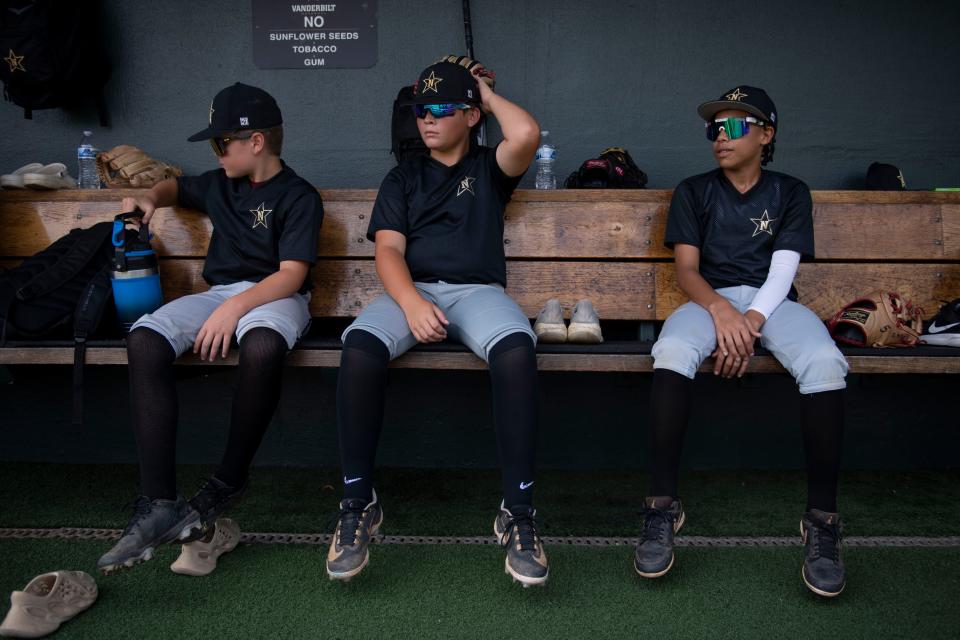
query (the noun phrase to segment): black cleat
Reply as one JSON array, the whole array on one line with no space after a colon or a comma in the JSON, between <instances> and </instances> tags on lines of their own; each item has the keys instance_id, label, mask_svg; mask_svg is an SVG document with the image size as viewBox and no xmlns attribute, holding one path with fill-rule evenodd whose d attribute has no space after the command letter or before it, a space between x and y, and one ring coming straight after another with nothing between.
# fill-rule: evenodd
<instances>
[{"instance_id":1,"label":"black cleat","mask_svg":"<svg viewBox=\"0 0 960 640\"><path fill-rule=\"evenodd\" d=\"M330 580L348 581L362 571L369 562L369 544L382 523L383 513L374 490L372 494L373 499L369 503L357 499L341 501L339 519L328 552L326 563L326 569Z\"/></svg>"},{"instance_id":2,"label":"black cleat","mask_svg":"<svg viewBox=\"0 0 960 640\"><path fill-rule=\"evenodd\" d=\"M191 542L205 537L212 529L218 517L241 498L249 483L245 482L241 487L237 488L226 484L215 477L211 477L188 502L198 516L191 524L192 531L184 542Z\"/></svg>"},{"instance_id":3,"label":"black cleat","mask_svg":"<svg viewBox=\"0 0 960 640\"><path fill-rule=\"evenodd\" d=\"M525 587L544 585L548 579L549 565L534 519L536 513L532 506L515 506L508 509L502 503L494 524L494 533L500 543L507 551L505 562L505 572Z\"/></svg>"},{"instance_id":4,"label":"black cleat","mask_svg":"<svg viewBox=\"0 0 960 640\"><path fill-rule=\"evenodd\" d=\"M647 578L658 578L669 572L675 562L673 548L675 535L685 523L685 515L680 500L674 500L666 507L664 498L647 497L641 513L643 520L643 529L636 547L634 565L636 572L641 576Z\"/></svg>"},{"instance_id":5,"label":"black cleat","mask_svg":"<svg viewBox=\"0 0 960 640\"><path fill-rule=\"evenodd\" d=\"M106 575L150 560L155 549L161 545L186 539L192 531L191 523L197 521L198 515L181 495L175 500L156 499L152 500L145 496L141 496L133 503L134 513L117 543L98 560L97 566L100 573Z\"/></svg>"},{"instance_id":6,"label":"black cleat","mask_svg":"<svg viewBox=\"0 0 960 640\"><path fill-rule=\"evenodd\" d=\"M843 591L845 584L845 570L842 558L842 526L838 514L812 509L803 515L801 522L801 535L804 546L804 561L802 569L802 577L807 587L816 594L826 597L835 597Z\"/></svg>"}]
</instances>

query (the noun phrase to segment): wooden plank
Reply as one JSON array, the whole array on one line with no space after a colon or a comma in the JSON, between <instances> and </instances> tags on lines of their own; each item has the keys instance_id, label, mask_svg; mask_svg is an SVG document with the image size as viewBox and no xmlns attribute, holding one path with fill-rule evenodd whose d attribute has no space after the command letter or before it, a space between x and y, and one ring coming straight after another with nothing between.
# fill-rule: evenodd
<instances>
[{"instance_id":1,"label":"wooden plank","mask_svg":"<svg viewBox=\"0 0 960 640\"><path fill-rule=\"evenodd\" d=\"M826 203L814 205L816 259L865 260L940 260L944 258L943 235L940 206L935 204L903 204Z\"/></svg>"},{"instance_id":2,"label":"wooden plank","mask_svg":"<svg viewBox=\"0 0 960 640\"><path fill-rule=\"evenodd\" d=\"M143 194L146 190L129 188L130 189L108 189L92 190L78 189L49 191L35 190L0 190L0 202L105 202L118 204L124 197L135 197ZM350 201L371 202L376 198L377 189L317 189L325 202L330 201L345 202Z\"/></svg>"},{"instance_id":3,"label":"wooden plank","mask_svg":"<svg viewBox=\"0 0 960 640\"><path fill-rule=\"evenodd\" d=\"M949 259L960 260L960 204L956 205L943 205L941 208L943 232L943 252L945 257Z\"/></svg>"},{"instance_id":4,"label":"wooden plank","mask_svg":"<svg viewBox=\"0 0 960 640\"><path fill-rule=\"evenodd\" d=\"M850 203L883 204L960 204L960 193L954 192L912 191L870 191L848 190L816 190L811 192L814 203L830 203L845 204Z\"/></svg>"},{"instance_id":5,"label":"wooden plank","mask_svg":"<svg viewBox=\"0 0 960 640\"><path fill-rule=\"evenodd\" d=\"M588 192L519 192L507 209L505 228L506 254L511 258L580 258L669 259L672 253L662 246L669 201L669 191L644 192L642 196L623 190ZM815 192L815 229L818 257L825 259L854 260L895 259L914 260L960 259L960 194L921 193L926 199L887 193L881 201L875 192ZM0 239L0 256L30 256L73 228L112 218L117 211L118 200L130 190L89 193L79 191L39 193L0 192L0 217L6 231ZM372 257L374 248L365 236L375 192L368 190L324 191L326 215L317 254L326 257ZM153 225L158 251L165 256L202 256L206 254L211 228L207 216L187 210L160 209ZM952 202L936 196L954 196Z\"/></svg>"},{"instance_id":6,"label":"wooden plank","mask_svg":"<svg viewBox=\"0 0 960 640\"><path fill-rule=\"evenodd\" d=\"M891 351L889 356L849 356L850 372L860 374L960 374L960 357L933 357L911 356L908 351ZM647 373L652 371L653 359L648 355L627 355L537 354L538 369L545 372L570 371ZM471 353L442 353L413 351L390 363L393 368L456 370L486 370L486 364ZM73 361L73 350L69 348L0 348L0 365L71 365ZM287 366L334 368L339 366L340 350L296 350L288 356ZM87 353L87 365L123 365L127 364L125 348L91 348ZM748 372L757 374L774 373L787 373L772 356L758 356L751 361ZM219 360L215 363L204 362L192 354L183 357L177 361L177 365L194 366L230 366L238 364L235 350L226 361ZM704 374L712 373L712 362L707 360L698 370Z\"/></svg>"},{"instance_id":7,"label":"wooden plank","mask_svg":"<svg viewBox=\"0 0 960 640\"><path fill-rule=\"evenodd\" d=\"M652 265L643 263L545 262L508 262L508 293L515 298L529 318L535 317L550 297L557 297L568 313L577 301L584 298L591 299L603 319L653 319L654 305L654 277ZM310 307L313 317L354 317L383 290L372 260L322 260L313 270L314 288ZM202 261L197 259L163 259L160 266L164 297L167 302L181 296L204 291L208 288L202 278ZM0 266L11 266L15 261L0 261Z\"/></svg>"},{"instance_id":8,"label":"wooden plank","mask_svg":"<svg viewBox=\"0 0 960 640\"><path fill-rule=\"evenodd\" d=\"M583 298L591 299L604 320L663 320L688 299L676 284L674 267L671 263L538 262L508 262L508 290L530 318L535 317L548 298L557 297L568 314L576 302ZM897 291L923 308L928 320L937 311L942 301L955 299L960 288L960 264L806 263L801 265L795 282L802 302L822 318L828 319L842 306L858 296L877 289ZM353 317L383 291L372 260L322 260L314 269L314 290L310 308L314 317ZM163 259L160 266L165 301L208 289L202 278L202 261L197 259ZM10 267L17 263L13 260L0 260L0 267Z\"/></svg>"},{"instance_id":9,"label":"wooden plank","mask_svg":"<svg viewBox=\"0 0 960 640\"><path fill-rule=\"evenodd\" d=\"M831 317L840 308L858 296L877 289L896 291L924 308L927 319L937 312L941 300L953 300L960 289L960 264L892 264L806 263L801 265L795 281L800 301L824 319ZM688 300L676 283L673 265L657 264L656 269L656 319L664 320L680 305Z\"/></svg>"},{"instance_id":10,"label":"wooden plank","mask_svg":"<svg viewBox=\"0 0 960 640\"><path fill-rule=\"evenodd\" d=\"M613 199L635 202L669 202L672 195L672 189L608 190L591 189L577 190L560 189L554 190L539 190L521 189L514 192L513 199L520 201L583 202L605 201ZM894 191L812 190L813 202L896 204L960 204L960 193L924 191ZM138 189L72 190L49 191L9 190L0 191L0 200L23 202L32 201L114 201L141 193ZM376 189L319 189L325 202L342 201L373 201L376 195Z\"/></svg>"},{"instance_id":11,"label":"wooden plank","mask_svg":"<svg viewBox=\"0 0 960 640\"><path fill-rule=\"evenodd\" d=\"M667 204L610 201L581 203L511 203L506 211L505 250L508 257L555 258L637 258L648 256L668 258L672 255L662 244ZM22 257L32 255L72 229L110 220L118 211L117 202L61 201L8 202L0 200L0 219L5 220L5 235L0 241L0 255ZM334 201L325 205L325 217L317 254L326 257L373 257L374 245L365 238L373 202L353 201ZM158 253L170 257L196 257L206 255L212 228L209 218L197 211L175 208L161 208L155 215L151 227Z\"/></svg>"},{"instance_id":12,"label":"wooden plank","mask_svg":"<svg viewBox=\"0 0 960 640\"><path fill-rule=\"evenodd\" d=\"M670 258L673 253L662 245L668 207L667 203L632 202L613 199L601 202L511 202L505 214L504 242L507 258L617 258L621 259Z\"/></svg>"},{"instance_id":13,"label":"wooden plank","mask_svg":"<svg viewBox=\"0 0 960 640\"><path fill-rule=\"evenodd\" d=\"M688 297L679 287L676 280L676 272L673 264L657 264L655 268L655 317L659 320L664 320L677 308L688 301Z\"/></svg>"},{"instance_id":14,"label":"wooden plank","mask_svg":"<svg viewBox=\"0 0 960 640\"><path fill-rule=\"evenodd\" d=\"M548 262L508 262L508 291L530 318L535 317L549 298L557 297L568 312L579 299L590 298L603 318L612 319L653 318L654 281L652 267L641 263L572 263ZM319 263L314 271L315 288L310 310L315 316L354 317L383 290L372 261L344 260L330 260Z\"/></svg>"},{"instance_id":15,"label":"wooden plank","mask_svg":"<svg viewBox=\"0 0 960 640\"><path fill-rule=\"evenodd\" d=\"M939 308L941 301L955 299L960 288L960 264L801 264L795 283L798 291L800 301L812 309L823 319L831 317L843 306L859 296L877 289L895 291L923 308L927 319L932 318Z\"/></svg>"},{"instance_id":16,"label":"wooden plank","mask_svg":"<svg viewBox=\"0 0 960 640\"><path fill-rule=\"evenodd\" d=\"M589 298L604 319L652 319L654 308L654 276L652 266L644 263L624 263L564 262L550 261L546 262L508 262L508 292L531 319L537 315L549 298L557 297L568 312L579 299ZM327 260L318 264L314 271L315 288L310 310L315 316L354 317L383 290L372 261L350 260Z\"/></svg>"},{"instance_id":17,"label":"wooden plank","mask_svg":"<svg viewBox=\"0 0 960 640\"><path fill-rule=\"evenodd\" d=\"M674 266L669 263L543 262L508 262L508 291L532 319L548 298L557 296L567 313L580 298L592 299L602 318L613 320L663 320L688 299L676 284ZM896 290L923 308L928 319L937 311L942 300L953 300L960 289L960 264L806 263L801 265L796 282L801 301L825 320L855 297L876 289ZM353 317L383 291L372 260L322 260L314 269L314 289L310 312L316 317ZM201 275L202 261L195 259L165 259L160 262L165 301L207 289ZM0 267L12 267L17 261L0 259Z\"/></svg>"},{"instance_id":18,"label":"wooden plank","mask_svg":"<svg viewBox=\"0 0 960 640\"><path fill-rule=\"evenodd\" d=\"M119 211L118 202L82 201L61 201L11 202L0 199L0 220L4 220L5 232L0 241L0 256L23 257L33 255L75 227L86 227L98 222L111 220ZM361 201L336 201L325 206L326 214L318 248L318 255L337 256L373 256L373 244L366 241L365 235L372 203ZM197 257L206 255L212 228L209 218L200 212L177 208L160 208L151 224L151 232L154 236L154 246L160 255L171 257Z\"/></svg>"},{"instance_id":19,"label":"wooden plank","mask_svg":"<svg viewBox=\"0 0 960 640\"><path fill-rule=\"evenodd\" d=\"M638 203L511 203L507 213L506 253L512 257L639 257L647 254L654 243L654 220L663 221L657 209L666 205ZM117 202L77 201L46 201L14 202L0 201L0 219L7 221L0 255L25 257L37 252L73 228L110 220L118 211ZM317 254L326 257L364 257L373 255L373 245L365 239L373 202L351 201L334 201L325 205L325 218ZM206 254L212 227L208 218L199 212L176 208L162 208L157 213L151 226L157 251L162 255L173 257L202 256ZM662 231L658 228L656 253L665 257L671 255L661 246Z\"/></svg>"}]
</instances>

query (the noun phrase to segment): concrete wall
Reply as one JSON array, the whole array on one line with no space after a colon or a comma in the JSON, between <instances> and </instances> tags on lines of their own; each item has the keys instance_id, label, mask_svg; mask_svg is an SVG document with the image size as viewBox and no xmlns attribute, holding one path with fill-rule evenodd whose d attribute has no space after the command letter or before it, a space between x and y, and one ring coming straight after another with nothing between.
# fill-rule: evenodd
<instances>
[{"instance_id":1,"label":"concrete wall","mask_svg":"<svg viewBox=\"0 0 960 640\"><path fill-rule=\"evenodd\" d=\"M607 145L625 145L650 178L650 187L672 187L685 176L711 168L712 160L695 111L696 105L739 83L765 87L777 103L783 122L773 168L798 175L816 189L857 188L869 163L877 159L900 165L911 188L960 185L960 129L954 116L960 100L960 41L960 3L923 1L906 4L886 1L734 2L676 1L472 0L476 55L499 73L498 91L528 108L554 136L560 149L559 172L563 176ZM264 87L278 98L287 122L287 161L311 182L323 187L376 187L393 162L388 153L390 107L398 87L413 82L419 70L439 55L464 49L460 2L379 0L379 62L370 69L261 71L253 65L251 5L246 1L214 0L157 2L104 0L105 39L116 69L106 91L113 117L113 128L95 131L100 148L131 142L194 173L216 166L208 145L184 140L206 124L208 104L216 91L238 79ZM81 130L97 124L93 110L39 112L28 122L12 104L0 104L0 170L10 171L29 161L68 161L75 174L75 149Z\"/></svg>"}]
</instances>

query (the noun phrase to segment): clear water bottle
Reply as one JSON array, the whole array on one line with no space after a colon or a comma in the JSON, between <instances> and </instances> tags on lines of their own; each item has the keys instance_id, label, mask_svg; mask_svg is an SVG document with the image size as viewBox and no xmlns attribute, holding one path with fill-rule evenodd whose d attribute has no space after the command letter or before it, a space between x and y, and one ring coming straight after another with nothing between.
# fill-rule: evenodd
<instances>
[{"instance_id":1,"label":"clear water bottle","mask_svg":"<svg viewBox=\"0 0 960 640\"><path fill-rule=\"evenodd\" d=\"M535 181L535 189L557 189L556 178L554 172L554 168L557 152L548 131L541 131L541 138L540 145L536 154L536 159L537 171Z\"/></svg>"},{"instance_id":2,"label":"clear water bottle","mask_svg":"<svg viewBox=\"0 0 960 640\"><path fill-rule=\"evenodd\" d=\"M78 167L78 187L82 189L97 189L101 188L100 178L96 166L97 149L92 144L92 131L84 131L79 145L77 149Z\"/></svg>"}]
</instances>

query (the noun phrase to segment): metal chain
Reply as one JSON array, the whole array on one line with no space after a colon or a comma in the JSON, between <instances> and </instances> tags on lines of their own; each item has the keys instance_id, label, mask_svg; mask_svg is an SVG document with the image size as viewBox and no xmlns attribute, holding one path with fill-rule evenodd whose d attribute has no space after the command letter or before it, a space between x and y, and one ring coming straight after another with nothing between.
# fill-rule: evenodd
<instances>
[{"instance_id":1,"label":"metal chain","mask_svg":"<svg viewBox=\"0 0 960 640\"><path fill-rule=\"evenodd\" d=\"M0 539L114 540L121 535L121 529L79 528L65 527L61 528L0 528ZM732 547L794 547L802 545L798 536L784 537L734 537L684 536L680 535L674 540L677 547L727 548ZM906 547L945 548L960 547L960 536L931 537L878 536L853 537L844 538L845 547ZM394 545L499 545L494 536L401 536L379 535L372 540L377 544ZM241 534L241 541L250 544L284 544L329 545L332 534L247 532ZM547 545L596 547L631 546L637 542L635 537L615 537L545 536L542 541Z\"/></svg>"}]
</instances>

